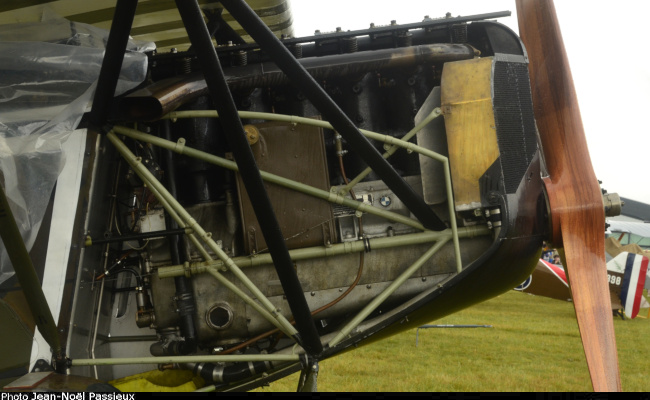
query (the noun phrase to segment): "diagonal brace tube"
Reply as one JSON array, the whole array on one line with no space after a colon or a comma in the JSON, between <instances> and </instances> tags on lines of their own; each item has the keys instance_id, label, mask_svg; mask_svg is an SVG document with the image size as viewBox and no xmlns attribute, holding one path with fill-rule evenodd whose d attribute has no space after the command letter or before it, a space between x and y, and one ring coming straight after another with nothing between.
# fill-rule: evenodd
<instances>
[{"instance_id":1,"label":"diagonal brace tube","mask_svg":"<svg viewBox=\"0 0 650 400\"><path fill-rule=\"evenodd\" d=\"M106 133L100 128L108 119L114 94L116 89L130 33L135 16L138 0L117 0L104 56L101 68L89 118L89 124L90 128L100 133Z\"/></svg>"},{"instance_id":2,"label":"diagonal brace tube","mask_svg":"<svg viewBox=\"0 0 650 400\"><path fill-rule=\"evenodd\" d=\"M341 330L337 336L330 341L329 346L334 347L342 340L368 316L405 282L414 273L448 241L450 236L439 241L434 245L396 279L380 294L376 297L343 328Z\"/></svg>"},{"instance_id":3,"label":"diagonal brace tube","mask_svg":"<svg viewBox=\"0 0 650 400\"><path fill-rule=\"evenodd\" d=\"M3 188L0 184L0 237L5 246L19 283L25 293L28 306L40 333L51 347L55 358L63 357L63 350L55 322L40 282L11 210Z\"/></svg>"},{"instance_id":4,"label":"diagonal brace tube","mask_svg":"<svg viewBox=\"0 0 650 400\"><path fill-rule=\"evenodd\" d=\"M451 229L454 233L453 239L457 265L457 271L460 273L462 269L454 205L450 170L448 158L432 151L421 147L412 143L389 136L365 130L360 130L365 136L394 146L398 146L418 153L436 160L442 162L444 170L446 190L448 199L448 206ZM301 117L255 112L249 112L239 111L240 118L256 118L305 124L313 126L318 126L323 128L332 129L332 125L326 121L322 121ZM219 117L214 111L182 111L169 113L165 118L171 118L200 117Z\"/></svg>"},{"instance_id":5,"label":"diagonal brace tube","mask_svg":"<svg viewBox=\"0 0 650 400\"><path fill-rule=\"evenodd\" d=\"M244 131L243 126L237 114L236 106L229 89L220 63L197 1L193 0L176 0L176 4L188 35L198 56L200 66L215 107L222 115L220 122L225 131L227 140L230 145L241 174L246 190L250 196L251 203L263 235L274 261L274 265L293 315L300 337L295 337L309 355L319 355L323 349L322 344L296 272L278 222Z\"/></svg>"},{"instance_id":6,"label":"diagonal brace tube","mask_svg":"<svg viewBox=\"0 0 650 400\"><path fill-rule=\"evenodd\" d=\"M438 230L444 230L448 227L424 202L422 198L409 186L399 174L382 156L328 95L324 90L294 57L283 43L279 41L249 6L243 0L222 0L221 2L230 13L265 51L296 86L300 88L311 102L346 140L366 163L376 172L387 185L427 229Z\"/></svg>"},{"instance_id":7,"label":"diagonal brace tube","mask_svg":"<svg viewBox=\"0 0 650 400\"><path fill-rule=\"evenodd\" d=\"M268 321L279 329L289 337L292 337L296 332L293 327L289 328L287 324L276 318L259 303L257 302L215 269L208 272L224 286L231 291L259 313ZM173 219L182 227L186 227L185 223L178 215L167 201L164 194L159 192L154 186L150 184L146 177L136 168L136 173L154 194ZM215 262L210 255L204 248L193 233L188 233L188 238L201 254L205 261L209 263ZM184 276L184 273L177 276ZM182 268L185 269L185 264Z\"/></svg>"},{"instance_id":8,"label":"diagonal brace tube","mask_svg":"<svg viewBox=\"0 0 650 400\"><path fill-rule=\"evenodd\" d=\"M253 308L267 320L279 329L289 337L292 337L297 332L292 328L288 328L287 324L275 317L261 305L239 288L215 269L208 271L214 278L240 298L247 304ZM148 188L153 192L155 196L172 217L176 220L177 224L182 227L186 226L185 222L177 215L170 204L165 200L165 196L154 188L151 184L147 183ZM192 243L202 255L206 263L215 262L210 255L204 248L193 233L189 233L187 236ZM148 182L146 178L137 171L135 172L144 182ZM183 273L176 276L185 276L185 272ZM184 271L186 265L182 265Z\"/></svg>"},{"instance_id":9,"label":"diagonal brace tube","mask_svg":"<svg viewBox=\"0 0 650 400\"><path fill-rule=\"evenodd\" d=\"M422 224L415 220L397 213L385 210L346 198L333 192L330 192L291 180L268 172L260 171L262 178L266 181L322 199L333 203L340 204L358 211L375 215L419 229L424 230ZM148 134L143 133L133 129L118 126L114 126L114 131L118 133L134 139L153 144L160 147L174 151L181 154L211 163L220 167L235 171L239 170L237 164L229 160L185 146L182 141L178 143L173 142Z\"/></svg>"},{"instance_id":10,"label":"diagonal brace tube","mask_svg":"<svg viewBox=\"0 0 650 400\"><path fill-rule=\"evenodd\" d=\"M280 329L296 339L297 331L241 270L218 246L210 236L167 191L156 179L139 160L112 131L106 136L115 146L120 153L148 185L154 194L161 196L163 206L172 208L174 212L171 217L179 217L179 226L190 228L205 241L210 248L228 268L262 304L267 312L261 312L266 317L269 313L276 317L270 322L278 321ZM212 274L231 290L236 289L226 278L220 279L220 274ZM188 235L200 252L203 247L193 235ZM211 259L209 255L203 250L203 256ZM252 306L259 310L259 308L247 301ZM243 292L236 291L240 296ZM246 295L243 299L248 300Z\"/></svg>"},{"instance_id":11,"label":"diagonal brace tube","mask_svg":"<svg viewBox=\"0 0 650 400\"><path fill-rule=\"evenodd\" d=\"M441 108L435 108L428 116L401 138L401 140L407 142L429 123L441 115ZM352 188L369 174L373 171L369 166L346 185L339 190L339 194L343 194L349 192ZM400 147L394 144L390 146L385 145L386 151L382 156L383 158L387 159L395 153Z\"/></svg>"}]
</instances>

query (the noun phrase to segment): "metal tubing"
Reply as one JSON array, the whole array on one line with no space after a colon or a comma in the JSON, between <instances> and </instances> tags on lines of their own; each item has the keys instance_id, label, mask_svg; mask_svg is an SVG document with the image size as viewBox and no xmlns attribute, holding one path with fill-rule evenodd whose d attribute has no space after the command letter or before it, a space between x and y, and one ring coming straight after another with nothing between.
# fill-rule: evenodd
<instances>
[{"instance_id":1,"label":"metal tubing","mask_svg":"<svg viewBox=\"0 0 650 400\"><path fill-rule=\"evenodd\" d=\"M261 314L260 315L279 329L289 337L292 337L296 332L292 326L287 330L287 323L283 323L277 318L276 318L259 303L249 296L217 271L207 271L214 277L224 286ZM147 177L143 176L138 169L134 169L138 175L153 193L156 198L163 204L163 206L176 221L179 226L186 227L185 223L173 209L171 205L165 200L165 196L158 191L154 186L148 183ZM216 262L204 248L194 234L188 234L188 237L192 243L202 255L206 263L211 263ZM185 271L179 274L174 277L185 276ZM185 264L181 267L185 270ZM223 260L220 265L224 265Z\"/></svg>"},{"instance_id":2,"label":"metal tubing","mask_svg":"<svg viewBox=\"0 0 650 400\"><path fill-rule=\"evenodd\" d=\"M368 139L363 136L358 129L307 71L296 60L283 43L279 41L249 6L242 0L223 0L222 4L263 49L267 51L270 56L296 86L301 88L304 94L346 140L363 160L374 170L395 194L419 220L426 228L439 231L448 228L445 224L425 203L373 146Z\"/></svg>"},{"instance_id":3,"label":"metal tubing","mask_svg":"<svg viewBox=\"0 0 650 400\"><path fill-rule=\"evenodd\" d=\"M95 359L95 352L97 341L98 331L98 327L100 319L101 313L101 309L106 280L102 279L100 286L100 291L98 297L96 312L94 316L94 322L92 339L90 345L90 355L92 359ZM96 365L93 368L95 379L99 379L98 371ZM106 266L106 261L104 264L104 269ZM105 261L107 258L105 255ZM108 254L108 252L105 253Z\"/></svg>"},{"instance_id":4,"label":"metal tubing","mask_svg":"<svg viewBox=\"0 0 650 400\"><path fill-rule=\"evenodd\" d=\"M432 231L389 237L369 239L370 247L374 250L416 245L433 242L452 236L451 230L439 232ZM299 261L362 252L366 250L363 240L334 244L328 247L322 246L290 250L291 257L295 261ZM252 257L238 257L232 260L241 268L247 268L271 264L272 260L268 254L258 254ZM190 263L189 269L192 274L204 273L210 269L221 270L225 266L220 260ZM458 235L462 238L466 238L489 235L492 231L486 226L472 226L458 229ZM188 271L186 265L174 265L158 268L159 278L170 278L184 274Z\"/></svg>"},{"instance_id":5,"label":"metal tubing","mask_svg":"<svg viewBox=\"0 0 650 400\"><path fill-rule=\"evenodd\" d=\"M456 230L457 226L453 198L453 190L451 184L451 178L448 158L432 151L421 147L409 142L385 135L365 130L360 130L364 135L375 140L383 141L385 143L398 146L421 154L439 161L443 163L450 221L452 231ZM240 118L254 118L305 124L330 129L334 129L329 122L313 120L308 118L255 112L239 112ZM177 112L171 113L166 117L170 118L201 117L219 117L213 112L207 111L194 111L192 112ZM460 250L457 236L454 232L454 245L457 263L457 270L459 273L462 269L460 258Z\"/></svg>"},{"instance_id":6,"label":"metal tubing","mask_svg":"<svg viewBox=\"0 0 650 400\"><path fill-rule=\"evenodd\" d=\"M295 116L260 112L240 111L238 113L241 119L260 119L298 124L310 125L326 129L334 129L333 125L327 121ZM448 158L410 142L390 136L377 133L372 131L361 129L360 132L364 135L372 139L419 153L441 162L447 162ZM163 117L163 119L170 119L173 121L180 118L220 118L219 114L212 110L194 110L192 111L178 111L172 112ZM120 133L127 128L120 127Z\"/></svg>"},{"instance_id":7,"label":"metal tubing","mask_svg":"<svg viewBox=\"0 0 650 400\"><path fill-rule=\"evenodd\" d=\"M419 222L400 214L388 211L356 201L347 198L334 192L330 192L307 185L276 175L260 171L261 176L265 180L293 190L313 196L333 203L340 204L361 212L366 212L375 215L419 229L424 230L424 226ZM128 128L116 126L114 131L137 140L146 142L192 157L214 164L221 167L235 171L239 170L236 163L189 147L185 146L183 141L176 143L172 142Z\"/></svg>"},{"instance_id":8,"label":"metal tubing","mask_svg":"<svg viewBox=\"0 0 650 400\"><path fill-rule=\"evenodd\" d=\"M201 238L237 278L241 280L246 287L271 314L274 315L283 328L283 332L289 332L289 336L295 337L298 332L250 280L211 238L211 234L207 233L176 200L167 191L164 187L141 162L140 158L135 156L117 136L112 131L106 136L114 145L118 151L127 161L149 187L155 195L164 200L167 204L163 203L163 206L170 207L174 209L182 219L184 227L188 227L198 234ZM203 247L197 242L194 244L199 246L200 251ZM206 252L204 256L210 257Z\"/></svg>"},{"instance_id":9,"label":"metal tubing","mask_svg":"<svg viewBox=\"0 0 650 400\"><path fill-rule=\"evenodd\" d=\"M264 238L274 260L274 264L301 337L296 338L310 355L316 355L322 352L322 345L300 283L279 225L251 149L245 135L242 123L238 117L235 103L230 92L218 58L197 1L176 0L176 4L193 47L196 51L212 99L217 110L223 113L221 121L238 166L247 192Z\"/></svg>"},{"instance_id":10,"label":"metal tubing","mask_svg":"<svg viewBox=\"0 0 650 400\"><path fill-rule=\"evenodd\" d=\"M158 335L136 335L114 336L110 336L98 335L101 340L106 343L110 343L133 342L143 342L141 341L150 342L154 342L159 340Z\"/></svg>"},{"instance_id":11,"label":"metal tubing","mask_svg":"<svg viewBox=\"0 0 650 400\"><path fill-rule=\"evenodd\" d=\"M350 333L355 328L364 320L396 290L432 256L448 241L448 237L439 241L426 252L386 288L382 293L377 296L344 327L329 343L329 347L334 347Z\"/></svg>"},{"instance_id":12,"label":"metal tubing","mask_svg":"<svg viewBox=\"0 0 650 400\"><path fill-rule=\"evenodd\" d=\"M101 68L89 118L89 125L91 129L95 130L99 133L106 133L100 128L106 121L111 110L111 106L121 69L125 53L138 2L137 0L117 0L116 6Z\"/></svg>"},{"instance_id":13,"label":"metal tubing","mask_svg":"<svg viewBox=\"0 0 650 400\"><path fill-rule=\"evenodd\" d=\"M297 60L315 79L321 81L334 76L338 77L351 75L358 76L370 72L393 68L414 66L427 63L457 61L474 58L474 50L471 46L463 44L441 44L437 43L403 48L394 48L374 50L347 54L328 55ZM126 96L122 101L122 108L129 119L153 121L172 111L191 100L207 93L207 88L202 73L193 73L188 75L176 76L161 80ZM230 90L252 89L258 87L271 87L290 83L286 75L273 62L265 62L223 69Z\"/></svg>"},{"instance_id":14,"label":"metal tubing","mask_svg":"<svg viewBox=\"0 0 650 400\"><path fill-rule=\"evenodd\" d=\"M401 138L401 140L407 142L430 122L441 115L441 108L435 108L427 117ZM339 194L348 193L352 188L369 174L373 171L369 166L346 185L339 190ZM395 153L400 146L394 145L390 146L382 156L387 159Z\"/></svg>"},{"instance_id":15,"label":"metal tubing","mask_svg":"<svg viewBox=\"0 0 650 400\"><path fill-rule=\"evenodd\" d=\"M159 202L161 203L168 214L178 225L178 226L191 232L186 235L205 260L212 260L212 258L201 244L193 233L194 231L188 228L186 224L180 216L176 212L170 203L166 200L165 196L161 193L152 185L148 184L147 177L142 174L138 169L134 169L137 175L154 195Z\"/></svg>"},{"instance_id":16,"label":"metal tubing","mask_svg":"<svg viewBox=\"0 0 650 400\"><path fill-rule=\"evenodd\" d=\"M456 221L454 204L453 197L453 191L451 181L450 169L448 159L443 164L443 168L446 179L446 189L448 197L448 211L450 216L450 220L451 228L453 233L452 237L454 246L455 255L457 266L457 271L459 274L462 270L462 263L459 244L458 229Z\"/></svg>"},{"instance_id":17,"label":"metal tubing","mask_svg":"<svg viewBox=\"0 0 650 400\"><path fill-rule=\"evenodd\" d=\"M102 303L106 280L102 278L98 298L96 303L97 307L93 316L94 320L89 351L91 358L95 359L95 351L99 332L98 328L101 315L102 315L101 310ZM122 166L122 162L119 162L117 166L112 189L111 191L112 197L111 204L112 202L111 210L108 221L108 232L112 231L116 213L117 201L117 193L119 182L120 173ZM102 254L102 271L108 271L108 266L109 244L105 244ZM93 366L94 377L97 379L99 378L97 367Z\"/></svg>"},{"instance_id":18,"label":"metal tubing","mask_svg":"<svg viewBox=\"0 0 650 400\"><path fill-rule=\"evenodd\" d=\"M295 334L295 329L287 329L286 324L283 324L270 313L259 303L249 296L217 271L208 271L224 286L261 314L260 315L279 329L289 337ZM154 195L163 205L168 212L176 221L179 226L184 227L186 226L185 222L181 219L168 202L163 198L165 197L151 185L147 185ZM214 260L201 244L194 234L188 234L187 236L193 244L202 255L206 263L211 263L220 262L223 267L224 261L218 261ZM181 265L181 273L174 276L186 276L185 269L185 265ZM135 169L137 175L145 182L147 182L146 177L142 176L139 171Z\"/></svg>"},{"instance_id":19,"label":"metal tubing","mask_svg":"<svg viewBox=\"0 0 650 400\"><path fill-rule=\"evenodd\" d=\"M177 351L179 353L171 355L184 355L192 353L196 350L197 344L197 334L195 326L195 318L196 304L191 282L191 277L182 276L174 277L174 282L176 290L177 306L181 334L184 340L163 347L169 350ZM162 162L164 170L168 172L165 175L165 184L169 192L173 197L177 197L178 192L176 182L174 153L168 150L163 152ZM175 264L183 264L188 261L185 249L185 241L183 236L180 234L168 237L168 241L171 260ZM170 124L166 121L162 123L161 134L167 139L172 139L171 135ZM168 214L165 218L167 226L170 230L174 230L178 228L178 223L172 218Z\"/></svg>"},{"instance_id":20,"label":"metal tubing","mask_svg":"<svg viewBox=\"0 0 650 400\"><path fill-rule=\"evenodd\" d=\"M288 336L291 337L296 333L295 329L289 329L270 313L266 310L257 302L218 272L216 269L211 269L206 271L238 296L259 313L268 321L270 322Z\"/></svg>"},{"instance_id":21,"label":"metal tubing","mask_svg":"<svg viewBox=\"0 0 650 400\"><path fill-rule=\"evenodd\" d=\"M185 356L140 357L124 358L83 359L76 359L70 360L70 366L111 365L153 364L188 363L211 362L215 363L220 362L232 362L285 361L300 361L300 355L296 354L283 355L269 354L253 354L249 355L207 355Z\"/></svg>"},{"instance_id":22,"label":"metal tubing","mask_svg":"<svg viewBox=\"0 0 650 400\"><path fill-rule=\"evenodd\" d=\"M103 239L98 239L94 240L89 236L86 237L85 246L87 247L95 245L110 243L122 242L134 240L139 240L171 236L183 235L187 233L192 233L192 231L188 229L171 229L169 230L155 231L137 234L126 235L122 235L114 237Z\"/></svg>"},{"instance_id":23,"label":"metal tubing","mask_svg":"<svg viewBox=\"0 0 650 400\"><path fill-rule=\"evenodd\" d=\"M19 283L24 293L28 306L40 333L52 349L54 357L58 359L64 355L56 324L31 259L22 238L5 194L4 188L0 184L0 237L3 242Z\"/></svg>"}]
</instances>

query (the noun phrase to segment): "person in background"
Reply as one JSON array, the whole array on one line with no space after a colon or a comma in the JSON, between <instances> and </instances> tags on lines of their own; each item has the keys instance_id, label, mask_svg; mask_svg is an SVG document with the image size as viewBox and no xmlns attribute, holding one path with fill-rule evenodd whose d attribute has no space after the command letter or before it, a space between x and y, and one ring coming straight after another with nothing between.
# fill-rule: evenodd
<instances>
[{"instance_id":1,"label":"person in background","mask_svg":"<svg viewBox=\"0 0 650 400\"><path fill-rule=\"evenodd\" d=\"M554 250L549 248L547 243L544 240L543 244L542 253L542 259L545 261L553 263L553 258Z\"/></svg>"}]
</instances>

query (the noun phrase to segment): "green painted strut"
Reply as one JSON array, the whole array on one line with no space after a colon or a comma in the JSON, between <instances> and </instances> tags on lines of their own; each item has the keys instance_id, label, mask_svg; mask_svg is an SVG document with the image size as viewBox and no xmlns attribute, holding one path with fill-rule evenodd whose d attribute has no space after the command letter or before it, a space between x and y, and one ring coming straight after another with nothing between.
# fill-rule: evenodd
<instances>
[{"instance_id":1,"label":"green painted strut","mask_svg":"<svg viewBox=\"0 0 650 400\"><path fill-rule=\"evenodd\" d=\"M166 200L164 195L157 190L153 185L148 184L147 177L142 174L138 169L134 169L136 173L163 206L170 216L175 220L179 227L192 231L186 235L194 245L198 252L200 252L205 261L209 261L213 259L200 243L194 234L192 230L188 229L186 224L173 208L171 204Z\"/></svg>"},{"instance_id":2,"label":"green painted strut","mask_svg":"<svg viewBox=\"0 0 650 400\"><path fill-rule=\"evenodd\" d=\"M408 279L431 257L448 241L448 237L438 242L434 245L396 279L381 293L377 296L367 305L330 341L329 346L334 347L350 333L355 328L364 320L392 294Z\"/></svg>"},{"instance_id":3,"label":"green painted strut","mask_svg":"<svg viewBox=\"0 0 650 400\"><path fill-rule=\"evenodd\" d=\"M326 191L266 172L260 171L262 178L266 181L294 190L334 203L346 206L355 210L371 214L421 230L425 229L420 222L396 213L384 210L350 199L344 197L335 193L336 189L332 191ZM114 131L125 136L171 150L180 154L186 155L234 171L238 171L237 163L185 146L183 139L176 143L147 134L128 128L116 126Z\"/></svg>"},{"instance_id":4,"label":"green painted strut","mask_svg":"<svg viewBox=\"0 0 650 400\"><path fill-rule=\"evenodd\" d=\"M249 296L221 274L216 269L207 271L224 286L261 314L264 318L283 332L288 336L291 336L291 331L287 331L285 326L261 305ZM154 185L150 184L146 176L141 172L139 168L134 168L137 174L163 206L176 221L179 227L187 229L185 223L175 211L170 203L166 200L164 195L157 190ZM208 263L213 263L217 262L210 255L201 244L193 233L188 233L187 236ZM181 266L182 273L176 276L185 275L185 265ZM219 261L222 266L224 265L222 261Z\"/></svg>"},{"instance_id":5,"label":"green painted strut","mask_svg":"<svg viewBox=\"0 0 650 400\"><path fill-rule=\"evenodd\" d=\"M40 333L51 347L54 356L58 358L63 355L62 348L57 330L57 326L55 322L31 259L23 241L7 199L4 189L0 184L0 236L3 242L19 283L24 293L28 306Z\"/></svg>"},{"instance_id":6,"label":"green painted strut","mask_svg":"<svg viewBox=\"0 0 650 400\"><path fill-rule=\"evenodd\" d=\"M452 234L449 229L441 232L431 231L388 237L369 239L370 246L373 250L423 244L451 238ZM328 246L320 246L290 250L291 260L298 261L362 252L366 250L364 243L360 240L335 244ZM241 268L245 268L271 264L272 260L269 254L256 254L258 255L233 258L234 262ZM224 265L220 260L189 263L189 271L193 274L203 273L213 269L225 269ZM183 264L158 268L158 274L160 278L170 278L187 274L188 267ZM459 228L458 233L460 238L469 238L479 236L485 236L491 234L491 230L485 226L474 226L470 227Z\"/></svg>"},{"instance_id":7,"label":"green painted strut","mask_svg":"<svg viewBox=\"0 0 650 400\"><path fill-rule=\"evenodd\" d=\"M114 145L118 151L146 182L150 189L153 188L167 203L171 207L176 211L178 215L185 223L187 228L193 229L228 268L246 287L258 300L277 320L281 324L283 332L289 333L289 336L294 337L297 335L297 331L263 294L255 285L212 239L210 234L205 231L150 172L141 162L140 158L135 156L121 140L116 136L114 132L108 132L107 137Z\"/></svg>"},{"instance_id":8,"label":"green painted strut","mask_svg":"<svg viewBox=\"0 0 650 400\"><path fill-rule=\"evenodd\" d=\"M299 361L301 357L297 354L280 355L270 354L252 354L250 355L207 355L185 356L142 357L122 358L81 359L74 359L69 362L71 366L109 365L155 364L182 363L197 363L204 362L208 363L227 362L252 362L275 361L279 362L286 361Z\"/></svg>"},{"instance_id":9,"label":"green painted strut","mask_svg":"<svg viewBox=\"0 0 650 400\"><path fill-rule=\"evenodd\" d=\"M378 140L390 145L407 149L439 161L443 163L450 221L451 228L453 232L453 238L455 254L457 266L457 272L461 273L462 267L458 237L456 233L457 225L456 221L453 197L453 190L451 184L451 177L448 158L432 151L421 147L409 142L366 130L360 129L361 133L374 140ZM262 119L315 126L327 129L333 129L332 125L326 121L321 121L303 117L256 112L239 111L240 118L258 119ZM218 112L209 110L203 111L198 111L181 111L169 113L165 118L174 120L178 118L194 118L199 117L218 118Z\"/></svg>"},{"instance_id":10,"label":"green painted strut","mask_svg":"<svg viewBox=\"0 0 650 400\"><path fill-rule=\"evenodd\" d=\"M401 138L401 140L407 142L429 123L441 115L441 108L435 108L427 117ZM349 192L352 188L369 174L372 172L372 168L368 167L347 184L339 190L339 194L344 194ZM400 147L396 145L393 145L388 147L383 155L383 158L387 159L395 153Z\"/></svg>"}]
</instances>

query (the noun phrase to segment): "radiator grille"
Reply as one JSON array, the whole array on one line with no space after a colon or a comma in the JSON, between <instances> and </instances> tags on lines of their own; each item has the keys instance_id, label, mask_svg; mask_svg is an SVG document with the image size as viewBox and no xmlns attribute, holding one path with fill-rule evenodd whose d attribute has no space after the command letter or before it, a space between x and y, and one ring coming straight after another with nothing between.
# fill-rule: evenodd
<instances>
[{"instance_id":1,"label":"radiator grille","mask_svg":"<svg viewBox=\"0 0 650 400\"><path fill-rule=\"evenodd\" d=\"M498 144L499 146L506 193L508 194L515 193L538 147L527 64L523 62L514 62L496 61L494 66L493 99Z\"/></svg>"}]
</instances>

